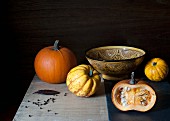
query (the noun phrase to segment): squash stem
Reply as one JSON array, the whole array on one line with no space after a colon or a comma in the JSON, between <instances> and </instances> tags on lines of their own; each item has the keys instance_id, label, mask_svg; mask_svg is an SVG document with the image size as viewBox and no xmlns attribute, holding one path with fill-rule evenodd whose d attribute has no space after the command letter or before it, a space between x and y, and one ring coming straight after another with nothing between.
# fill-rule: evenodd
<instances>
[{"instance_id":1,"label":"squash stem","mask_svg":"<svg viewBox=\"0 0 170 121\"><path fill-rule=\"evenodd\" d=\"M93 73L93 72L90 68L89 76L92 77Z\"/></svg>"},{"instance_id":2,"label":"squash stem","mask_svg":"<svg viewBox=\"0 0 170 121\"><path fill-rule=\"evenodd\" d=\"M134 76L134 72L131 73L131 78L129 83L133 85L137 82L135 81Z\"/></svg>"},{"instance_id":3,"label":"squash stem","mask_svg":"<svg viewBox=\"0 0 170 121\"><path fill-rule=\"evenodd\" d=\"M59 49L59 40L56 40L54 44L54 48L52 49L57 50Z\"/></svg>"},{"instance_id":4,"label":"squash stem","mask_svg":"<svg viewBox=\"0 0 170 121\"><path fill-rule=\"evenodd\" d=\"M152 65L155 66L158 64L155 62L153 62Z\"/></svg>"}]
</instances>

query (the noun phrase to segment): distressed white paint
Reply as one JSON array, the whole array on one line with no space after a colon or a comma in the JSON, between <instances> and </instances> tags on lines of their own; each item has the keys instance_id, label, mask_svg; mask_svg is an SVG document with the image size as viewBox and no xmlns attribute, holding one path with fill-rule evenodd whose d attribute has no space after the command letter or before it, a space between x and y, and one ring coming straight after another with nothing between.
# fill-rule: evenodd
<instances>
[{"instance_id":1,"label":"distressed white paint","mask_svg":"<svg viewBox=\"0 0 170 121\"><path fill-rule=\"evenodd\" d=\"M13 121L108 121L108 116L105 92L103 79L99 90L97 91L95 95L87 98L85 97L78 97L71 93L68 89L65 83L59 84L49 84L40 80L36 75L35 75L17 111L14 117ZM56 90L60 92L61 93L57 95L59 96L48 95L32 94L36 91L40 90L41 89L47 89ZM43 103L43 101L48 99L51 98L55 98L55 102L50 101L47 105L38 106L32 103L34 102L38 102L38 100L40 100L39 102ZM67 93L67 96L64 96L65 93ZM41 107L42 109L39 108ZM49 112L47 111L50 110ZM31 117L28 116L30 115Z\"/></svg>"}]
</instances>

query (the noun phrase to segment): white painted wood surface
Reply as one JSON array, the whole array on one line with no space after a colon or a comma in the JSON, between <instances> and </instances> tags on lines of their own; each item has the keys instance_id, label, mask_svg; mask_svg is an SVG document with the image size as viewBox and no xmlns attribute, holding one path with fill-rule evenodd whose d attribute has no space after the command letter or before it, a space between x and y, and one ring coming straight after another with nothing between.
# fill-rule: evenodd
<instances>
[{"instance_id":1,"label":"white painted wood surface","mask_svg":"<svg viewBox=\"0 0 170 121\"><path fill-rule=\"evenodd\" d=\"M13 119L13 121L108 121L108 116L106 100L104 85L103 79L99 90L97 91L95 95L87 98L85 97L78 97L71 93L68 89L65 83L59 84L49 84L40 80L36 75L35 75L17 111ZM32 94L35 92L42 89L49 89L58 91L61 93L57 95L59 96L50 95ZM50 100L48 104L39 106L34 103L40 102L38 103L44 104L44 101L47 101L49 98ZM53 97L56 100L52 101ZM67 94L66 96L64 95Z\"/></svg>"}]
</instances>

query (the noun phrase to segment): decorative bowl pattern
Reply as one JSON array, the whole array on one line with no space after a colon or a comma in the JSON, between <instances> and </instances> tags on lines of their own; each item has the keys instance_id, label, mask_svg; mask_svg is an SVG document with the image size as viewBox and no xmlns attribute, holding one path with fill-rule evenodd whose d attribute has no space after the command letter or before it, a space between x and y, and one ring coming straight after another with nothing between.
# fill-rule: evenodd
<instances>
[{"instance_id":1,"label":"decorative bowl pattern","mask_svg":"<svg viewBox=\"0 0 170 121\"><path fill-rule=\"evenodd\" d=\"M120 80L128 78L131 72L135 70L141 63L143 60L145 55L145 51L141 49L133 47L125 46L105 46L101 47L94 48L87 50L85 54L86 58L91 65L100 73L101 73L103 78L107 80Z\"/></svg>"}]
</instances>

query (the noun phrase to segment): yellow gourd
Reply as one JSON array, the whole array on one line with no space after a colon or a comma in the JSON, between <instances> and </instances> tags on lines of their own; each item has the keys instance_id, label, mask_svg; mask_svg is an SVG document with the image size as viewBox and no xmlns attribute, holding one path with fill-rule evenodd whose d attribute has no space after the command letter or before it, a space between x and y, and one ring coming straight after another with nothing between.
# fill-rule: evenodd
<instances>
[{"instance_id":1,"label":"yellow gourd","mask_svg":"<svg viewBox=\"0 0 170 121\"><path fill-rule=\"evenodd\" d=\"M148 62L145 67L144 72L147 78L152 81L160 81L164 79L165 79L166 75L167 76L169 69L167 64L163 59L159 58L153 58L149 61Z\"/></svg>"},{"instance_id":2,"label":"yellow gourd","mask_svg":"<svg viewBox=\"0 0 170 121\"><path fill-rule=\"evenodd\" d=\"M88 97L92 95L96 92L100 85L101 81L101 77L100 77L98 72L94 69L93 70L92 66L84 64L80 64L82 65L79 65L71 69L67 75L66 82L66 84L69 90L70 91L77 96L84 97Z\"/></svg>"}]
</instances>

